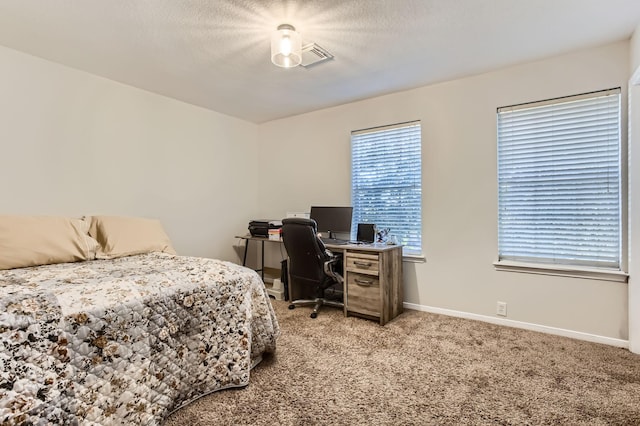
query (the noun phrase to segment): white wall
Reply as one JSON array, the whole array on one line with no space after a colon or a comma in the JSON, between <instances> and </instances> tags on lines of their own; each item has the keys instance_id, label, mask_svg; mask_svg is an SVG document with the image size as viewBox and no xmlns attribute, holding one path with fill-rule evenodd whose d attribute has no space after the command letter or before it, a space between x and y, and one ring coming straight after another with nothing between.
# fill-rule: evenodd
<instances>
[{"instance_id":1,"label":"white wall","mask_svg":"<svg viewBox=\"0 0 640 426\"><path fill-rule=\"evenodd\" d=\"M632 352L640 353L640 277L640 261L637 257L640 250L640 170L638 166L638 159L640 155L640 26L638 26L630 42L630 72L632 76L629 87L629 224L630 228L629 233L630 248L629 263L629 348Z\"/></svg>"},{"instance_id":2,"label":"white wall","mask_svg":"<svg viewBox=\"0 0 640 426\"><path fill-rule=\"evenodd\" d=\"M350 203L350 131L418 119L422 122L423 147L423 245L426 263L404 263L405 302L429 309L455 311L494 318L497 300L508 302L508 319L541 326L563 329L609 339L627 339L627 285L613 282L494 271L492 264L497 255L496 108L503 106L621 86L623 91L623 117L626 117L626 88L629 75L629 42L619 42L614 44L471 77L420 88L267 123L260 126L261 157L274 159L261 164L261 185L272 190L259 192L260 217L281 218L288 211L306 211L311 204L341 205Z\"/></svg>"},{"instance_id":3,"label":"white wall","mask_svg":"<svg viewBox=\"0 0 640 426\"><path fill-rule=\"evenodd\" d=\"M640 67L640 23L634 32L634 33L630 39L630 47L629 51L630 63L630 69L632 73L638 68Z\"/></svg>"},{"instance_id":4,"label":"white wall","mask_svg":"<svg viewBox=\"0 0 640 426\"><path fill-rule=\"evenodd\" d=\"M178 253L238 260L232 248L234 234L245 229L248 219L256 208L257 189L254 184L257 179L256 125L69 68L0 46L0 135L0 213L81 215L90 214L115 214L154 217L161 219Z\"/></svg>"},{"instance_id":5,"label":"white wall","mask_svg":"<svg viewBox=\"0 0 640 426\"><path fill-rule=\"evenodd\" d=\"M311 204L350 204L350 158L349 135L352 130L417 119L422 120L424 177L423 232L425 263L405 263L405 302L426 308L456 311L494 318L496 300L508 302L509 319L615 339L628 339L627 284L494 271L492 264L496 257L496 107L620 86L625 96L630 73L629 43L623 42L585 51L271 122L259 126L0 47L0 126L2 138L0 145L0 213L53 214L78 215L98 213L160 217L180 253L238 260L232 248L234 234L245 232L249 218L282 218L287 211L306 211ZM640 64L640 41L632 41L632 64Z\"/></svg>"}]
</instances>

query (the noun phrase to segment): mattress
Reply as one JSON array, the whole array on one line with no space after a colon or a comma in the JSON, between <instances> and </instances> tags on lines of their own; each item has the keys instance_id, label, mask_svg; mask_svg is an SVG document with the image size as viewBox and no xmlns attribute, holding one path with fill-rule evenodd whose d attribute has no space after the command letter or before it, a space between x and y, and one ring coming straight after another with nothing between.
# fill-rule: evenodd
<instances>
[{"instance_id":1,"label":"mattress","mask_svg":"<svg viewBox=\"0 0 640 426\"><path fill-rule=\"evenodd\" d=\"M275 351L279 327L263 284L256 272L247 268L219 260L151 253L108 260L97 260L0 271L0 424L58 424L73 425L160 424L171 412L193 400L214 391L248 385L251 368L266 354Z\"/></svg>"}]
</instances>

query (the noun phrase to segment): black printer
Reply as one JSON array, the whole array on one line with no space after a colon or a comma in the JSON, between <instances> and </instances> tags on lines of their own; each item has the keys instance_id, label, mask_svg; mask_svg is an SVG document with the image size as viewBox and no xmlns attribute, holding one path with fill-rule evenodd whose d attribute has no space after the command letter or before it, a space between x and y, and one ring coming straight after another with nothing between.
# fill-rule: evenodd
<instances>
[{"instance_id":1,"label":"black printer","mask_svg":"<svg viewBox=\"0 0 640 426\"><path fill-rule=\"evenodd\" d=\"M251 236L258 237L263 237L267 238L269 235L269 229L278 229L282 227L282 220L250 220L248 228Z\"/></svg>"}]
</instances>

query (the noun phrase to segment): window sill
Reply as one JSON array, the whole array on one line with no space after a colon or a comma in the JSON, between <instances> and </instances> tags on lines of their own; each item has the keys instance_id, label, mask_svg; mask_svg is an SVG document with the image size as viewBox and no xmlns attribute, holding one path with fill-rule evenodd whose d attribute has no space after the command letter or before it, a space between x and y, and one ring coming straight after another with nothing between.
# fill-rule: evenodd
<instances>
[{"instance_id":1,"label":"window sill","mask_svg":"<svg viewBox=\"0 0 640 426\"><path fill-rule=\"evenodd\" d=\"M511 261L504 261L497 261L493 263L495 270L501 271L538 274L578 278L602 280L624 283L628 282L628 274L622 271L616 270L593 268L582 268L563 265L536 264Z\"/></svg>"},{"instance_id":2,"label":"window sill","mask_svg":"<svg viewBox=\"0 0 640 426\"><path fill-rule=\"evenodd\" d=\"M402 260L403 262L416 263L426 263L426 259L424 255L420 254L421 255L413 254L403 254Z\"/></svg>"}]
</instances>

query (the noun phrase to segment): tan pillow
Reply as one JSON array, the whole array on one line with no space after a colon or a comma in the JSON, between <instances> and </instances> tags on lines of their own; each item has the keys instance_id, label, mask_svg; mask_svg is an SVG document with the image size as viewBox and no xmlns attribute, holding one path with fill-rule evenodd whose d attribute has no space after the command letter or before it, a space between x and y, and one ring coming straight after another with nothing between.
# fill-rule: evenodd
<instances>
[{"instance_id":1,"label":"tan pillow","mask_svg":"<svg viewBox=\"0 0 640 426\"><path fill-rule=\"evenodd\" d=\"M96 255L97 259L110 259L125 256L154 252L162 252L176 254L167 235L164 230L159 220L136 217L114 216L92 216L89 234L98 241L99 247Z\"/></svg>"},{"instance_id":2,"label":"tan pillow","mask_svg":"<svg viewBox=\"0 0 640 426\"><path fill-rule=\"evenodd\" d=\"M49 264L71 262L94 259L98 243L88 235L89 223L81 219L52 216L26 216L0 215L0 269L8 269Z\"/></svg>"}]
</instances>

